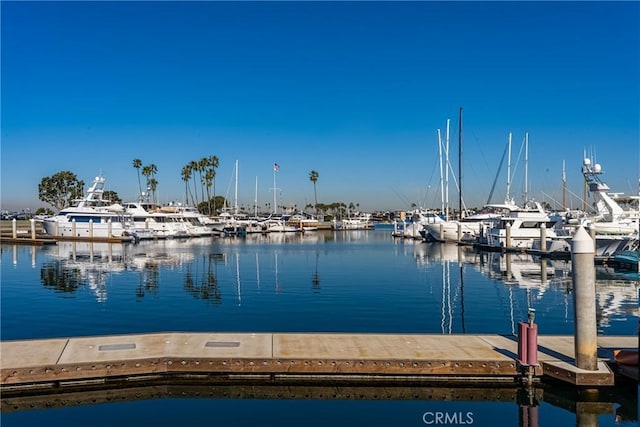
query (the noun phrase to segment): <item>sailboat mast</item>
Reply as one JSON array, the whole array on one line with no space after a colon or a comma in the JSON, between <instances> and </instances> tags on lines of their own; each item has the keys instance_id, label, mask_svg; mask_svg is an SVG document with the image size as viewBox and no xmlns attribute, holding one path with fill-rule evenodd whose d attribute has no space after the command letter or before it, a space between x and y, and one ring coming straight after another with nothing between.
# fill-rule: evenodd
<instances>
[{"instance_id":1,"label":"sailboat mast","mask_svg":"<svg viewBox=\"0 0 640 427\"><path fill-rule=\"evenodd\" d=\"M446 164L445 171L445 199L446 219L449 220L449 179L448 181L450 164L449 161L449 144L450 138L449 140L450 131L449 133L450 125L450 119L447 119L446 137L445 156L445 166Z\"/></svg>"},{"instance_id":2,"label":"sailboat mast","mask_svg":"<svg viewBox=\"0 0 640 427\"><path fill-rule=\"evenodd\" d=\"M274 163L273 176L273 192L274 190L273 199L273 209L272 211L275 216L277 209L276 194L277 190L276 183L276 174L277 170L276 163Z\"/></svg>"},{"instance_id":3,"label":"sailboat mast","mask_svg":"<svg viewBox=\"0 0 640 427\"><path fill-rule=\"evenodd\" d=\"M512 138L512 134L510 131L509 135L508 146L508 151L507 182L506 197L506 201L510 201L511 199L510 193L511 181L511 152Z\"/></svg>"},{"instance_id":4,"label":"sailboat mast","mask_svg":"<svg viewBox=\"0 0 640 427\"><path fill-rule=\"evenodd\" d=\"M462 119L463 109L464 108L460 107L459 114L459 150L458 163L459 185L459 218L462 219L463 217L463 213L462 194L463 188L462 184L463 180L462 171Z\"/></svg>"},{"instance_id":5,"label":"sailboat mast","mask_svg":"<svg viewBox=\"0 0 640 427\"><path fill-rule=\"evenodd\" d=\"M234 214L238 214L238 160L236 160L235 165L235 191L234 210Z\"/></svg>"},{"instance_id":6,"label":"sailboat mast","mask_svg":"<svg viewBox=\"0 0 640 427\"><path fill-rule=\"evenodd\" d=\"M255 185L255 189L254 208L254 214L257 219L258 215L258 178L256 175Z\"/></svg>"},{"instance_id":7,"label":"sailboat mast","mask_svg":"<svg viewBox=\"0 0 640 427\"><path fill-rule=\"evenodd\" d=\"M442 145L441 134L440 129L437 130L438 138L439 157L440 175L441 198L441 213L443 214L445 213L444 204L444 188L443 175L442 152Z\"/></svg>"},{"instance_id":8,"label":"sailboat mast","mask_svg":"<svg viewBox=\"0 0 640 427\"><path fill-rule=\"evenodd\" d=\"M525 135L525 187L524 191L525 199L525 203L529 201L528 194L528 132L526 132Z\"/></svg>"},{"instance_id":9,"label":"sailboat mast","mask_svg":"<svg viewBox=\"0 0 640 427\"><path fill-rule=\"evenodd\" d=\"M566 209L566 175L565 166L565 162L563 159L562 168L562 182L563 186L562 201L562 210L565 211Z\"/></svg>"}]
</instances>

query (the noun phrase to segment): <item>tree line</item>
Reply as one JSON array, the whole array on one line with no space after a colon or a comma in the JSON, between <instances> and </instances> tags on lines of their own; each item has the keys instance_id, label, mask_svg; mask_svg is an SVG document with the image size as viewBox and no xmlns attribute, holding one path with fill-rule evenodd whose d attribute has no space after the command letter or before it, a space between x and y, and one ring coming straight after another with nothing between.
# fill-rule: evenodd
<instances>
[{"instance_id":1,"label":"tree line","mask_svg":"<svg viewBox=\"0 0 640 427\"><path fill-rule=\"evenodd\" d=\"M226 204L226 199L222 196L216 196L215 186L216 170L219 166L219 157L212 155L196 161L190 161L181 168L181 178L185 185L185 197L186 203L196 207L199 212L208 215L216 215ZM85 183L81 180L71 171L65 170L47 177L43 177L39 185L39 200L49 204L57 210L61 210L72 205L73 201L83 197ZM158 167L152 163L144 165L141 159L134 158L132 164L137 173L138 189L138 201L157 203L157 194L158 182L157 177ZM348 206L342 202L336 202L328 204L318 203L317 194L317 184L319 177L319 173L313 169L309 174L309 179L313 184L315 204L306 204L305 209L315 209L316 216L329 214L340 217L360 206L351 202ZM104 190L103 198L114 203L123 203L117 192L110 190ZM144 176L144 188L142 178Z\"/></svg>"}]
</instances>

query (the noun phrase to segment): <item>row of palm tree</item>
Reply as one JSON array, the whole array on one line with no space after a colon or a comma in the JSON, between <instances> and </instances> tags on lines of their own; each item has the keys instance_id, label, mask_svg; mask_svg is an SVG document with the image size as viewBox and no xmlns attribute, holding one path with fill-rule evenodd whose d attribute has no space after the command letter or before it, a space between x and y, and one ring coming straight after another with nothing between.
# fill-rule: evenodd
<instances>
[{"instance_id":1,"label":"row of palm tree","mask_svg":"<svg viewBox=\"0 0 640 427\"><path fill-rule=\"evenodd\" d=\"M215 202L215 184L216 170L219 166L219 160L217 156L211 155L212 156L202 158L198 161L191 161L182 168L181 175L182 179L185 183L185 197L188 204L190 199L193 206L199 206L201 202L206 201L208 213L213 214L211 203L212 202L211 191L213 186L213 199ZM199 200L197 185L199 181L200 187L200 194L201 198ZM188 181L192 181L194 191L192 192ZM196 180L196 173L199 178ZM206 200L205 197L205 190L206 192Z\"/></svg>"},{"instance_id":2,"label":"row of palm tree","mask_svg":"<svg viewBox=\"0 0 640 427\"><path fill-rule=\"evenodd\" d=\"M216 155L206 156L197 161L191 161L184 166L181 171L181 177L185 184L185 199L188 204L190 201L193 206L199 207L206 202L206 206L209 214L213 214L217 207L215 191L215 184L216 170L219 166L219 159ZM133 167L137 170L139 191L140 197L144 196L142 189L140 174L146 178L146 197L151 191L152 199L156 203L155 199L158 182L155 177L157 172L157 166L152 163L143 167L142 160L137 158L133 160ZM314 195L316 215L318 215L320 207L317 200L317 191L316 186L319 176L318 171L312 170L309 174L309 178L314 187ZM335 204L331 207L323 205L323 210L330 209L339 209L339 204ZM198 183L200 188L200 199L198 196ZM213 210L211 204L213 199L214 203ZM210 195L213 187L213 197Z\"/></svg>"},{"instance_id":3,"label":"row of palm tree","mask_svg":"<svg viewBox=\"0 0 640 427\"><path fill-rule=\"evenodd\" d=\"M158 182L155 176L157 172L157 167L154 163L144 166L142 166L142 161L137 158L133 160L133 167L137 170L138 176L139 194L140 198L143 198L143 193L141 185L140 174L140 169L142 168L142 174L146 179L146 197L148 198L149 194L147 193L151 192L153 202L156 202L156 193Z\"/></svg>"}]
</instances>

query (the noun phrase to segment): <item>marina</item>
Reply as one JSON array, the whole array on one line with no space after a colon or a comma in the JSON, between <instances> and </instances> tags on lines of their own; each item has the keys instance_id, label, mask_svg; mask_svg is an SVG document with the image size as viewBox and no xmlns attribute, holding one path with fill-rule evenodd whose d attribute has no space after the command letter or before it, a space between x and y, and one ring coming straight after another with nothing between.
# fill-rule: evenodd
<instances>
[{"instance_id":1,"label":"marina","mask_svg":"<svg viewBox=\"0 0 640 427\"><path fill-rule=\"evenodd\" d=\"M0 207L0 422L1 426L110 426L405 426L632 427L640 422L640 172L638 168L639 2L15 2L2 4L3 51L2 192Z\"/></svg>"}]
</instances>

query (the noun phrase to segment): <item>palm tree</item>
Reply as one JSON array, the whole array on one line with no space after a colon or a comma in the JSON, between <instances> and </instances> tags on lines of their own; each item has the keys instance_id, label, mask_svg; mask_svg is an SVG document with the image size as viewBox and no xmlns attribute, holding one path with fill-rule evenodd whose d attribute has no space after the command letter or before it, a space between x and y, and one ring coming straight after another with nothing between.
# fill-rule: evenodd
<instances>
[{"instance_id":1,"label":"palm tree","mask_svg":"<svg viewBox=\"0 0 640 427\"><path fill-rule=\"evenodd\" d=\"M316 185L319 175L317 171L313 170L309 173L309 178L312 183L313 183L314 187L314 197L315 201L316 219L318 215L317 202L317 198Z\"/></svg>"},{"instance_id":2,"label":"palm tree","mask_svg":"<svg viewBox=\"0 0 640 427\"><path fill-rule=\"evenodd\" d=\"M191 178L191 173L192 173L191 169L189 165L185 165L182 169L181 174L182 179L185 183L185 191L186 203L189 204L189 187L188 183Z\"/></svg>"},{"instance_id":3,"label":"palm tree","mask_svg":"<svg viewBox=\"0 0 640 427\"><path fill-rule=\"evenodd\" d=\"M209 161L207 157L202 157L198 162L198 169L200 179L201 189L201 197L203 202L204 200L204 193L205 185L206 183L204 178L203 177L203 173L206 173L206 170L208 166Z\"/></svg>"},{"instance_id":4,"label":"palm tree","mask_svg":"<svg viewBox=\"0 0 640 427\"><path fill-rule=\"evenodd\" d=\"M157 187L157 180L155 179L155 175L157 172L157 165L153 164L142 167L142 175L146 177L147 181L147 188L152 191L153 196L153 200L155 203L155 191Z\"/></svg>"},{"instance_id":5,"label":"palm tree","mask_svg":"<svg viewBox=\"0 0 640 427\"><path fill-rule=\"evenodd\" d=\"M208 215L212 215L211 202L210 188L212 185L215 174L214 170L211 168L212 169L208 169L205 171L205 175L204 177L207 195L208 211Z\"/></svg>"},{"instance_id":6,"label":"palm tree","mask_svg":"<svg viewBox=\"0 0 640 427\"><path fill-rule=\"evenodd\" d=\"M157 202L155 195L157 187L158 181L154 178L152 177L149 181L149 185L153 195L153 201L156 202Z\"/></svg>"},{"instance_id":7,"label":"palm tree","mask_svg":"<svg viewBox=\"0 0 640 427\"><path fill-rule=\"evenodd\" d=\"M210 211L210 215L215 214L216 205L215 204L216 193L215 186L216 168L220 167L219 166L219 158L215 155L211 155L208 160L209 160L209 166L211 171L211 175L213 186L214 211L215 212Z\"/></svg>"},{"instance_id":8,"label":"palm tree","mask_svg":"<svg viewBox=\"0 0 640 427\"><path fill-rule=\"evenodd\" d=\"M196 187L196 178L194 173L193 178L193 189L195 194L196 199L193 204L194 206L198 206L198 187ZM188 165L192 172L197 171L198 169L198 162L191 160Z\"/></svg>"},{"instance_id":9,"label":"palm tree","mask_svg":"<svg viewBox=\"0 0 640 427\"><path fill-rule=\"evenodd\" d=\"M133 167L137 169L137 175L139 187L139 197L141 197L142 192L141 188L140 173L140 169L142 165L142 161L141 160L136 158L137 159L133 159Z\"/></svg>"}]
</instances>

